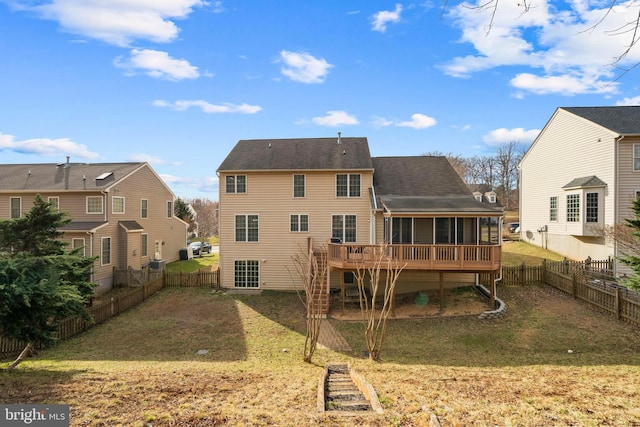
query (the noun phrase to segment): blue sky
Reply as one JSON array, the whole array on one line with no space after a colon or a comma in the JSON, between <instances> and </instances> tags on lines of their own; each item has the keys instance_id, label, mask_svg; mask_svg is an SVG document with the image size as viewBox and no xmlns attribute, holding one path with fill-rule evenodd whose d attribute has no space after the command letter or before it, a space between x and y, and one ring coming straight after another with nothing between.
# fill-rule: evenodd
<instances>
[{"instance_id":1,"label":"blue sky","mask_svg":"<svg viewBox=\"0 0 640 427\"><path fill-rule=\"evenodd\" d=\"M206 1L189 0L0 0L0 162L5 163L58 163L70 156L72 162L148 161L179 197L218 199L217 167L239 139L322 137L337 135L367 137L373 156L418 155L437 151L470 157L494 154L500 145L511 142L530 144L558 106L640 105L639 69L626 73L619 70L640 63L640 49L635 45L615 68L612 63L633 40L624 24L635 21L640 5L620 2L613 13L606 14L608 2L574 0L569 2L530 1L527 12L514 1L500 0L497 10L474 8L472 3L420 1L406 2L355 0Z\"/></svg>"}]
</instances>

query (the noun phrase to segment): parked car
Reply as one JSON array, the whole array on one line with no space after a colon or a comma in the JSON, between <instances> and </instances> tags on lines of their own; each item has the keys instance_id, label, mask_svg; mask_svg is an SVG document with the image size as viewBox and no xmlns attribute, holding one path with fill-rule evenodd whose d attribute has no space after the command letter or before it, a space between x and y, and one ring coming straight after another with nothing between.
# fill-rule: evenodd
<instances>
[{"instance_id":1,"label":"parked car","mask_svg":"<svg viewBox=\"0 0 640 427\"><path fill-rule=\"evenodd\" d=\"M190 248L192 249L192 253L194 257L197 256L201 256L205 253L211 253L211 245L207 242L194 241L189 244Z\"/></svg>"},{"instance_id":2,"label":"parked car","mask_svg":"<svg viewBox=\"0 0 640 427\"><path fill-rule=\"evenodd\" d=\"M510 233L514 233L519 232L519 228L520 226L519 222L513 222L515 223L510 223L509 227L509 231Z\"/></svg>"},{"instance_id":3,"label":"parked car","mask_svg":"<svg viewBox=\"0 0 640 427\"><path fill-rule=\"evenodd\" d=\"M189 247L191 248L193 256L195 257L198 256L202 256L202 242L199 242L198 241L190 243Z\"/></svg>"}]
</instances>

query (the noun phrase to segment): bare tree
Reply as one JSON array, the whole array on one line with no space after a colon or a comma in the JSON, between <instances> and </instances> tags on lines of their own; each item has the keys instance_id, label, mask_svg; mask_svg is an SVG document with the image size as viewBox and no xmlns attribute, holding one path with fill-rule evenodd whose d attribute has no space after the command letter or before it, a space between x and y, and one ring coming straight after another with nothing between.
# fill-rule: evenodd
<instances>
[{"instance_id":1,"label":"bare tree","mask_svg":"<svg viewBox=\"0 0 640 427\"><path fill-rule=\"evenodd\" d=\"M218 210L219 204L218 202L200 198L196 198L187 201L192 207L197 214L197 218L199 233L201 237L218 236Z\"/></svg>"},{"instance_id":2,"label":"bare tree","mask_svg":"<svg viewBox=\"0 0 640 427\"><path fill-rule=\"evenodd\" d=\"M406 264L402 265L387 256L388 245L380 244L373 248L372 255L366 264L364 260L357 266L354 276L359 292L361 316L365 331L365 339L369 355L369 359L375 361L379 360L386 334L387 321L393 310L395 287L400 274ZM381 290L381 280L384 280L383 288ZM387 269L382 270L384 264ZM377 300L381 297L382 301Z\"/></svg>"},{"instance_id":3,"label":"bare tree","mask_svg":"<svg viewBox=\"0 0 640 427\"><path fill-rule=\"evenodd\" d=\"M498 195L502 201L507 211L511 210L512 202L512 192L517 186L517 176L518 178L517 166L520 159L517 149L518 150L519 143L513 141L500 147L496 156L497 171L499 175Z\"/></svg>"},{"instance_id":4,"label":"bare tree","mask_svg":"<svg viewBox=\"0 0 640 427\"><path fill-rule=\"evenodd\" d=\"M303 352L303 358L304 362L311 363L315 351L317 347L322 322L324 318L323 307L323 293L325 289L324 285L327 279L326 256L327 252L326 247L318 249L317 254L310 241L307 249L300 247L292 259L295 270L295 274L286 267L295 284L301 280L304 285L304 293L298 292L300 298L305 307L306 315L306 329L305 344ZM297 285L295 289L300 289Z\"/></svg>"}]
</instances>

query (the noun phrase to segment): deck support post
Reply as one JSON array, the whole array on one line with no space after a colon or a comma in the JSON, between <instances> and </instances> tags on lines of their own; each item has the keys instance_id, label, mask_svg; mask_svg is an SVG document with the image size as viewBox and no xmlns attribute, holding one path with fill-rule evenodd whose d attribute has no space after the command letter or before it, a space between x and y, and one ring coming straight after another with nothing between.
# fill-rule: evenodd
<instances>
[{"instance_id":1,"label":"deck support post","mask_svg":"<svg viewBox=\"0 0 640 427\"><path fill-rule=\"evenodd\" d=\"M440 312L444 311L444 272L440 271L439 274L439 283L440 289L439 287L440 303Z\"/></svg>"}]
</instances>

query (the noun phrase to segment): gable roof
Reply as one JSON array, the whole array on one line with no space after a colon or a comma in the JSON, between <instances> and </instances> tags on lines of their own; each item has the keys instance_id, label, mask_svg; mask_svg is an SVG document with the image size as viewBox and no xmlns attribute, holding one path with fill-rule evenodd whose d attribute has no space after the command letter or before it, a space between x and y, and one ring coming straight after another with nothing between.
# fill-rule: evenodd
<instances>
[{"instance_id":1,"label":"gable roof","mask_svg":"<svg viewBox=\"0 0 640 427\"><path fill-rule=\"evenodd\" d=\"M613 106L609 107L560 107L564 110L584 118L601 126L622 135L640 135L640 106Z\"/></svg>"},{"instance_id":2,"label":"gable roof","mask_svg":"<svg viewBox=\"0 0 640 427\"><path fill-rule=\"evenodd\" d=\"M107 189L145 165L142 161L134 163L63 163L57 164L53 163L33 164L0 164L0 192L42 192L47 191L51 192L64 191L102 191Z\"/></svg>"},{"instance_id":3,"label":"gable roof","mask_svg":"<svg viewBox=\"0 0 640 427\"><path fill-rule=\"evenodd\" d=\"M595 175L591 176L583 177L573 179L572 181L562 187L565 189L593 187L604 187L608 185Z\"/></svg>"},{"instance_id":4,"label":"gable roof","mask_svg":"<svg viewBox=\"0 0 640 427\"><path fill-rule=\"evenodd\" d=\"M229 172L234 171L294 170L369 170L373 169L367 139L360 137L335 137L331 138L266 139L252 140L240 140L221 164L217 171Z\"/></svg>"},{"instance_id":5,"label":"gable roof","mask_svg":"<svg viewBox=\"0 0 640 427\"><path fill-rule=\"evenodd\" d=\"M397 212L475 212L496 213L501 211L476 200L466 185L444 156L413 156L409 157L372 157L374 168L374 188L378 206L384 206L388 211Z\"/></svg>"}]
</instances>

